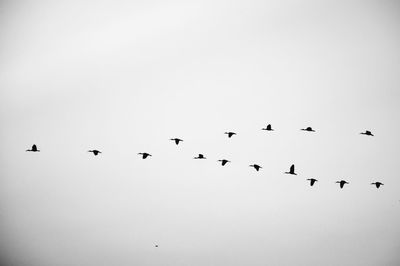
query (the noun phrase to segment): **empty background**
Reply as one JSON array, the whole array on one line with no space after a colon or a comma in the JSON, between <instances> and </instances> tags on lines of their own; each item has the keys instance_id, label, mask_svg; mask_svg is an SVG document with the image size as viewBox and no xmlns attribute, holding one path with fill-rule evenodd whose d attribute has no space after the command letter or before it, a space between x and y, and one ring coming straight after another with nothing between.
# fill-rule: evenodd
<instances>
[{"instance_id":1,"label":"empty background","mask_svg":"<svg viewBox=\"0 0 400 266\"><path fill-rule=\"evenodd\" d=\"M6 1L0 3L0 255L7 265L18 266L238 265L400 265L400 181L397 170L400 156L399 134L400 6L397 1L65 1ZM297 176L283 174L293 162L296 166ZM342 178L351 183L341 190L334 182ZM145 151L154 155L143 161L136 153ZM223 168L215 161L227 158L233 162ZM24 152L34 143L38 145L40 153ZM230 140L223 133L229 129L239 134ZM316 133L303 132L298 129L309 126L316 128ZM264 166L258 173L247 165L254 163ZM171 137L180 137L185 141L178 146L171 141ZM369 184L381 180L385 185L379 190ZM95 158L88 149L100 149L103 153ZM319 180L313 188L305 179L312 177ZM260 131L269 123L276 129L272 132ZM208 160L192 160L199 153L204 153ZM359 135L367 129L376 137Z\"/></svg>"}]
</instances>

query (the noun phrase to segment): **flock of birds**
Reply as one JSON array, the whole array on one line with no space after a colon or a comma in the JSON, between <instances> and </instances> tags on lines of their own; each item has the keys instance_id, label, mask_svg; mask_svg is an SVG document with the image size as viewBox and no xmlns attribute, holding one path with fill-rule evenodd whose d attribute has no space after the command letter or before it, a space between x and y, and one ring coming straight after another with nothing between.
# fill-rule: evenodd
<instances>
[{"instance_id":1,"label":"flock of birds","mask_svg":"<svg viewBox=\"0 0 400 266\"><path fill-rule=\"evenodd\" d=\"M295 166L296 165L292 164L288 172L284 172L285 174L296 175L295 170ZM26 150L28 152L41 152L34 143L31 148ZM152 155L146 152L141 152L137 154L143 158L141 159L146 159ZM339 184L340 188L343 188L345 184L350 184L345 180L340 180L340 181L335 182ZM179 138L171 138L170 140L175 142L176 145L179 145L183 140ZM226 159L221 159L217 161L220 162L223 167L228 163L230 163L230 161ZM92 153L96 156L103 152L96 149L87 151ZM231 137L238 134L234 132L229 131L224 133L229 137L227 138L233 138ZM257 164L251 164L253 165L248 165L258 171L263 167ZM261 130L270 131L274 131L270 123L264 128ZM310 181L310 186L312 186L319 180L312 178L311 178L305 180ZM381 188L379 187L385 184L377 181L370 184L376 186L376 188ZM364 132L359 133L367 136L374 136L371 131L367 130ZM316 132L312 127L307 127L300 130L310 132ZM193 159L207 159L203 154L199 154Z\"/></svg>"}]
</instances>

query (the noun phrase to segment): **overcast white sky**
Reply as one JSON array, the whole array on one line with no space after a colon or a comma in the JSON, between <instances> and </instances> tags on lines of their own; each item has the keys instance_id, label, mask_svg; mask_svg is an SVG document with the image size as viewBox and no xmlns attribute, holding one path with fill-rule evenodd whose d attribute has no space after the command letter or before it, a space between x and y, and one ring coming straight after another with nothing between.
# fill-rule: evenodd
<instances>
[{"instance_id":1,"label":"overcast white sky","mask_svg":"<svg viewBox=\"0 0 400 266\"><path fill-rule=\"evenodd\" d=\"M216 265L400 265L400 234L399 124L400 104L400 4L396 1L61 1L8 1L0 3L0 256L12 266L114 266L148 265L193 266ZM297 177L283 174L293 162L296 166ZM334 181L346 179L350 184L341 190ZM233 162L222 168L216 161L224 157ZM24 152L34 143L38 145L40 153ZM143 161L136 154L145 151L154 155ZM311 188L305 178L315 177L320 181ZM200 162L191 158L202 152L208 159ZM168 140L178 136L185 141L179 146ZM258 173L247 165L254 163L264 166ZM238 134L229 140L223 133L229 129ZM269 122L275 129L274 133L261 131ZM86 151L96 148L104 152L96 157ZM385 185L379 190L369 184L381 180ZM375 133L375 138L358 134L368 129ZM313 126L318 132L308 133L298 129Z\"/></svg>"}]
</instances>

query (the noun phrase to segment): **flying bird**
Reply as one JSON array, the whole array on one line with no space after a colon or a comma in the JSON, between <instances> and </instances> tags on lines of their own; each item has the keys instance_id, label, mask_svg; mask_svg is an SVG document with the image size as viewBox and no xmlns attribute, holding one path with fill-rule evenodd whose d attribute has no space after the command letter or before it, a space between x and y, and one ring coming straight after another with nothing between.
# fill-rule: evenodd
<instances>
[{"instance_id":1,"label":"flying bird","mask_svg":"<svg viewBox=\"0 0 400 266\"><path fill-rule=\"evenodd\" d=\"M262 167L256 164L252 164L254 165L250 165L248 166L252 167L257 171L259 171L260 167L261 169Z\"/></svg>"},{"instance_id":2,"label":"flying bird","mask_svg":"<svg viewBox=\"0 0 400 266\"><path fill-rule=\"evenodd\" d=\"M311 178L306 180L310 181L310 186L312 186L316 183L315 182L319 181L317 179Z\"/></svg>"},{"instance_id":3,"label":"flying bird","mask_svg":"<svg viewBox=\"0 0 400 266\"><path fill-rule=\"evenodd\" d=\"M371 183L371 185L375 185L377 189L378 188L382 185L385 185L383 183L379 182L373 182L375 183Z\"/></svg>"},{"instance_id":4,"label":"flying bird","mask_svg":"<svg viewBox=\"0 0 400 266\"><path fill-rule=\"evenodd\" d=\"M262 130L271 131L275 130L273 129L272 128L271 124L269 124L265 127L267 128L262 128Z\"/></svg>"},{"instance_id":5,"label":"flying bird","mask_svg":"<svg viewBox=\"0 0 400 266\"><path fill-rule=\"evenodd\" d=\"M90 150L87 152L92 152L96 157L99 153L103 153L101 151L97 150Z\"/></svg>"},{"instance_id":6,"label":"flying bird","mask_svg":"<svg viewBox=\"0 0 400 266\"><path fill-rule=\"evenodd\" d=\"M203 154L198 154L198 156L193 158L196 159L206 159L206 156L205 158Z\"/></svg>"},{"instance_id":7,"label":"flying bird","mask_svg":"<svg viewBox=\"0 0 400 266\"><path fill-rule=\"evenodd\" d=\"M295 172L295 166L293 163L290 168L289 172L285 172L286 174L297 175Z\"/></svg>"},{"instance_id":8,"label":"flying bird","mask_svg":"<svg viewBox=\"0 0 400 266\"><path fill-rule=\"evenodd\" d=\"M33 152L40 152L40 150L38 150L36 144L33 144L31 149L27 149L26 151Z\"/></svg>"},{"instance_id":9,"label":"flying bird","mask_svg":"<svg viewBox=\"0 0 400 266\"><path fill-rule=\"evenodd\" d=\"M308 128L304 128L300 130L311 132L315 132L314 128L313 130L312 127L306 127Z\"/></svg>"},{"instance_id":10,"label":"flying bird","mask_svg":"<svg viewBox=\"0 0 400 266\"><path fill-rule=\"evenodd\" d=\"M340 188L343 188L345 184L349 184L347 181L343 180L335 182L340 184Z\"/></svg>"},{"instance_id":11,"label":"flying bird","mask_svg":"<svg viewBox=\"0 0 400 266\"><path fill-rule=\"evenodd\" d=\"M226 165L229 161L230 162L231 161L224 159L222 159L217 161L221 162L222 166Z\"/></svg>"},{"instance_id":12,"label":"flying bird","mask_svg":"<svg viewBox=\"0 0 400 266\"><path fill-rule=\"evenodd\" d=\"M236 135L236 133L234 132L226 132L223 134L227 134L230 139L233 135Z\"/></svg>"},{"instance_id":13,"label":"flying bird","mask_svg":"<svg viewBox=\"0 0 400 266\"><path fill-rule=\"evenodd\" d=\"M177 138L171 138L170 140L174 141L176 145L180 144L178 143L184 140Z\"/></svg>"},{"instance_id":14,"label":"flying bird","mask_svg":"<svg viewBox=\"0 0 400 266\"><path fill-rule=\"evenodd\" d=\"M146 159L148 157L153 155L150 154L145 152L143 153L138 153L138 155L142 155L142 159Z\"/></svg>"},{"instance_id":15,"label":"flying bird","mask_svg":"<svg viewBox=\"0 0 400 266\"><path fill-rule=\"evenodd\" d=\"M364 132L359 133L365 135L370 136L374 136L371 131L367 130Z\"/></svg>"}]
</instances>

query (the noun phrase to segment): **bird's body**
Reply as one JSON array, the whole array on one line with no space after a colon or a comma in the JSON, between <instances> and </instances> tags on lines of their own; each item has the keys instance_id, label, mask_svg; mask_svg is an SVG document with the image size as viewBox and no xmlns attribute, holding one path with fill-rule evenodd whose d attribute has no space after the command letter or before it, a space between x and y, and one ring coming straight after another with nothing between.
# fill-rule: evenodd
<instances>
[{"instance_id":1,"label":"bird's body","mask_svg":"<svg viewBox=\"0 0 400 266\"><path fill-rule=\"evenodd\" d=\"M375 185L377 189L378 188L381 186L384 185L383 183L379 182L373 182L375 183L371 183L371 185Z\"/></svg>"},{"instance_id":2,"label":"bird's body","mask_svg":"<svg viewBox=\"0 0 400 266\"><path fill-rule=\"evenodd\" d=\"M102 152L98 150L90 150L87 152L91 152L96 156L100 153Z\"/></svg>"},{"instance_id":3,"label":"bird's body","mask_svg":"<svg viewBox=\"0 0 400 266\"><path fill-rule=\"evenodd\" d=\"M40 150L38 150L36 145L34 143L31 148L32 149L28 149L25 151L34 152L40 152Z\"/></svg>"},{"instance_id":4,"label":"bird's body","mask_svg":"<svg viewBox=\"0 0 400 266\"><path fill-rule=\"evenodd\" d=\"M306 127L308 128L304 128L300 130L311 132L315 132L314 128L313 130L312 127Z\"/></svg>"},{"instance_id":5,"label":"bird's body","mask_svg":"<svg viewBox=\"0 0 400 266\"><path fill-rule=\"evenodd\" d=\"M206 157L202 154L198 154L198 156L196 157L193 158L195 159L206 159Z\"/></svg>"},{"instance_id":6,"label":"bird's body","mask_svg":"<svg viewBox=\"0 0 400 266\"><path fill-rule=\"evenodd\" d=\"M340 184L340 188L343 188L345 184L349 184L347 181L343 180L335 182Z\"/></svg>"},{"instance_id":7,"label":"bird's body","mask_svg":"<svg viewBox=\"0 0 400 266\"><path fill-rule=\"evenodd\" d=\"M147 157L152 156L151 154L144 152L143 153L139 153L137 154L142 156L142 159L146 159Z\"/></svg>"},{"instance_id":8,"label":"bird's body","mask_svg":"<svg viewBox=\"0 0 400 266\"><path fill-rule=\"evenodd\" d=\"M155 245L156 248L158 248L158 245Z\"/></svg>"},{"instance_id":9,"label":"bird's body","mask_svg":"<svg viewBox=\"0 0 400 266\"><path fill-rule=\"evenodd\" d=\"M254 165L250 165L248 166L252 167L257 171L259 171L262 167L256 164L252 164Z\"/></svg>"},{"instance_id":10,"label":"bird's body","mask_svg":"<svg viewBox=\"0 0 400 266\"><path fill-rule=\"evenodd\" d=\"M171 138L170 140L174 141L176 145L180 144L178 143L184 140L177 138Z\"/></svg>"},{"instance_id":11,"label":"bird's body","mask_svg":"<svg viewBox=\"0 0 400 266\"><path fill-rule=\"evenodd\" d=\"M374 136L371 131L367 130L364 132L359 133L365 135L370 136Z\"/></svg>"},{"instance_id":12,"label":"bird's body","mask_svg":"<svg viewBox=\"0 0 400 266\"><path fill-rule=\"evenodd\" d=\"M312 186L316 183L315 182L319 181L313 178L311 178L306 180L310 181L310 186Z\"/></svg>"},{"instance_id":13,"label":"bird's body","mask_svg":"<svg viewBox=\"0 0 400 266\"><path fill-rule=\"evenodd\" d=\"M289 172L285 172L286 174L297 175L295 172L295 166L293 163L290 168Z\"/></svg>"},{"instance_id":14,"label":"bird's body","mask_svg":"<svg viewBox=\"0 0 400 266\"><path fill-rule=\"evenodd\" d=\"M266 128L262 128L262 130L271 131L275 130L274 129L273 130L271 124L268 124Z\"/></svg>"},{"instance_id":15,"label":"bird's body","mask_svg":"<svg viewBox=\"0 0 400 266\"><path fill-rule=\"evenodd\" d=\"M222 166L226 165L229 161L230 162L231 161L224 159L222 159L217 161L221 162Z\"/></svg>"},{"instance_id":16,"label":"bird's body","mask_svg":"<svg viewBox=\"0 0 400 266\"><path fill-rule=\"evenodd\" d=\"M226 132L223 134L227 134L230 139L233 135L236 135L236 133L234 132Z\"/></svg>"}]
</instances>

